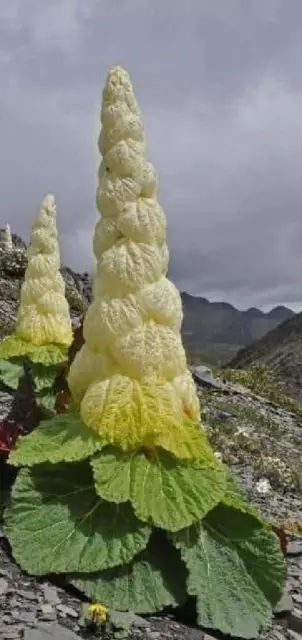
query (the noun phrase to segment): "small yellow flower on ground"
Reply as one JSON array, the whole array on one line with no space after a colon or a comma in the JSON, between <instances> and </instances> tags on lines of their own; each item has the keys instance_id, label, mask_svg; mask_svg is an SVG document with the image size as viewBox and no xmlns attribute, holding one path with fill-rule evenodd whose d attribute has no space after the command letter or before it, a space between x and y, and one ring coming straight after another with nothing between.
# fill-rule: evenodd
<instances>
[{"instance_id":1,"label":"small yellow flower on ground","mask_svg":"<svg viewBox=\"0 0 302 640\"><path fill-rule=\"evenodd\" d=\"M89 614L92 616L93 621L102 623L103 625L106 621L108 616L108 609L106 606L99 603L94 603L89 606L88 609Z\"/></svg>"}]
</instances>

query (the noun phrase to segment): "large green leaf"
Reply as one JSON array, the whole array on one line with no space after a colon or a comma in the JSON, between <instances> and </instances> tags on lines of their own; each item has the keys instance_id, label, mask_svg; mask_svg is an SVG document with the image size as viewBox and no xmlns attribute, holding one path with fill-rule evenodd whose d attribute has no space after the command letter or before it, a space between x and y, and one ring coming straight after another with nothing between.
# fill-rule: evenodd
<instances>
[{"instance_id":1,"label":"large green leaf","mask_svg":"<svg viewBox=\"0 0 302 640\"><path fill-rule=\"evenodd\" d=\"M180 461L163 450L158 450L152 457L139 453L125 453L113 447L108 447L91 459L97 493L106 500L119 503L130 500L138 518L154 525L170 531L177 531L203 518L207 512L214 508L222 498L225 492L226 482L225 471L221 465L216 468L207 467L191 461Z\"/></svg>"},{"instance_id":2,"label":"large green leaf","mask_svg":"<svg viewBox=\"0 0 302 640\"><path fill-rule=\"evenodd\" d=\"M49 418L55 414L55 406L56 398L55 393L51 390L53 389L45 388L35 394L36 401L39 407L41 407L46 410L45 417Z\"/></svg>"},{"instance_id":3,"label":"large green leaf","mask_svg":"<svg viewBox=\"0 0 302 640\"><path fill-rule=\"evenodd\" d=\"M66 345L52 344L47 345L35 346L31 351L29 355L30 360L34 363L39 363L48 366L58 364L63 362L67 360L67 354L68 348Z\"/></svg>"},{"instance_id":4,"label":"large green leaf","mask_svg":"<svg viewBox=\"0 0 302 640\"><path fill-rule=\"evenodd\" d=\"M0 343L0 359L9 359L14 357L23 356L28 354L32 352L35 348L31 343L19 338L15 333L3 339Z\"/></svg>"},{"instance_id":5,"label":"large green leaf","mask_svg":"<svg viewBox=\"0 0 302 640\"><path fill-rule=\"evenodd\" d=\"M39 392L46 389L50 389L53 387L55 380L59 373L59 369L57 365L49 365L49 366L39 363L35 363L31 363L32 374L34 379L35 387L36 391Z\"/></svg>"},{"instance_id":6,"label":"large green leaf","mask_svg":"<svg viewBox=\"0 0 302 640\"><path fill-rule=\"evenodd\" d=\"M83 423L77 414L68 413L56 415L50 419L41 422L38 427L29 434L18 439L15 450L10 454L9 463L14 466L31 466L48 462L52 463L80 461L88 457L103 447L104 443L99 435Z\"/></svg>"},{"instance_id":7,"label":"large green leaf","mask_svg":"<svg viewBox=\"0 0 302 640\"><path fill-rule=\"evenodd\" d=\"M11 545L14 557L24 570L36 575L65 572L88 572L100 570L130 562L134 556L145 548L152 530L137 520L129 504L118 505L104 502L95 492L91 471L88 462L50 467L46 465L20 471L12 491L12 500L5 513L5 532Z\"/></svg>"},{"instance_id":8,"label":"large green leaf","mask_svg":"<svg viewBox=\"0 0 302 640\"><path fill-rule=\"evenodd\" d=\"M197 598L198 623L204 627L217 629L223 633L244 638L254 638L258 636L260 627L268 623L272 615L273 609L281 595L285 581L286 569L284 559L280 551L279 542L273 532L264 528L257 518L227 506L220 504L200 524L173 535L173 542L180 551L189 572L187 583L188 594Z\"/></svg>"},{"instance_id":9,"label":"large green leaf","mask_svg":"<svg viewBox=\"0 0 302 640\"><path fill-rule=\"evenodd\" d=\"M128 565L98 573L93 573L87 576L69 576L71 583L90 598L103 603L107 606L122 611L130 611L139 614L148 614L160 611L169 606L175 607L184 603L187 598L185 585L186 581L186 569L181 560L180 555L172 545L168 543L165 537L156 532L152 537L147 549L135 557L133 561Z\"/></svg>"},{"instance_id":10,"label":"large green leaf","mask_svg":"<svg viewBox=\"0 0 302 640\"><path fill-rule=\"evenodd\" d=\"M10 388L15 390L18 388L19 380L21 376L24 372L24 364L21 358L14 358L10 360L0 360L0 379L4 384Z\"/></svg>"},{"instance_id":11,"label":"large green leaf","mask_svg":"<svg viewBox=\"0 0 302 640\"><path fill-rule=\"evenodd\" d=\"M46 365L54 365L66 361L68 348L66 345L52 344L38 346L34 345L30 342L24 340L16 334L13 334L3 339L0 343L0 359L9 359L13 357L27 355L33 363L40 363Z\"/></svg>"}]
</instances>

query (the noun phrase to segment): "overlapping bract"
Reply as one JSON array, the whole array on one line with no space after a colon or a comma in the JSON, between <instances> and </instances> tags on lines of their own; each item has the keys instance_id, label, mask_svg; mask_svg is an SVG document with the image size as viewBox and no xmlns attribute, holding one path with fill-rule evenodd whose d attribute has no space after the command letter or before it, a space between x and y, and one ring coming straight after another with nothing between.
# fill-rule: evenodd
<instances>
[{"instance_id":1,"label":"overlapping bract","mask_svg":"<svg viewBox=\"0 0 302 640\"><path fill-rule=\"evenodd\" d=\"M16 335L22 339L38 346L54 343L65 345L70 345L72 338L72 331L68 305L65 295L65 284L60 272L60 256L56 225L56 209L54 196L49 195L43 200L39 214L33 226L28 253L28 264L25 275L25 279L21 289L21 298L17 316Z\"/></svg>"},{"instance_id":2,"label":"overlapping bract","mask_svg":"<svg viewBox=\"0 0 302 640\"><path fill-rule=\"evenodd\" d=\"M99 149L103 156L99 171L99 183L97 191L97 205L102 217L96 224L93 243L97 266L93 290L94 299L88 310L84 323L85 344L75 358L69 373L69 385L75 400L81 404L82 419L111 443L126 449L135 446L158 442L158 432L167 433L167 441L173 440L172 451L177 455L177 430L185 418L198 424L200 415L199 403L192 377L187 368L186 358L180 335L182 316L181 298L176 288L166 277L168 262L165 215L156 198L157 182L155 171L145 157L145 138L139 112L128 73L119 67L110 70L104 91L101 115L102 129L99 140ZM111 419L112 427L108 426L109 404Z\"/></svg>"},{"instance_id":3,"label":"overlapping bract","mask_svg":"<svg viewBox=\"0 0 302 640\"><path fill-rule=\"evenodd\" d=\"M60 271L60 256L56 225L56 209L54 196L48 195L43 200L39 214L33 225L30 242L27 252L28 261L24 281L21 288L21 297L17 314L15 331L0 342L0 380L16 391L16 397L12 406L17 407L24 394L22 387L26 384L29 405L37 408L36 416L53 413L56 392L55 388L56 380L63 372L67 358L67 350L72 341L72 329L68 303L65 297L65 284ZM13 254L14 250L9 225L6 226L5 247L9 257ZM31 422L27 416L25 434L36 426L36 417ZM15 447L16 436L9 440L11 450ZM11 424L9 413L4 423ZM23 415L17 420L22 422ZM14 436L19 432L14 430Z\"/></svg>"}]
</instances>

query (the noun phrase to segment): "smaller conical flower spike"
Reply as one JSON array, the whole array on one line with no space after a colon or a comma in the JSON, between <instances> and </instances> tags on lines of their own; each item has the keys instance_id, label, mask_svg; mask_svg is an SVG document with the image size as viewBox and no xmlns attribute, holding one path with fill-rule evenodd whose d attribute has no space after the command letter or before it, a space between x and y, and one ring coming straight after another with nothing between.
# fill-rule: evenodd
<instances>
[{"instance_id":1,"label":"smaller conical flower spike","mask_svg":"<svg viewBox=\"0 0 302 640\"><path fill-rule=\"evenodd\" d=\"M99 172L99 182L97 192L97 207L102 216L96 225L93 243L98 266L93 289L94 299L87 312L84 323L85 344L78 353L70 369L68 382L75 401L81 404L81 414L84 422L113 444L125 450L133 448L161 446L181 457L191 457L192 451L184 445L189 432L193 449L201 432L199 424L200 408L193 379L188 369L180 334L182 319L182 308L180 294L176 288L166 277L168 262L165 215L157 200L157 178L153 167L145 158L145 138L139 110L128 73L116 66L109 73L103 95L101 115L102 129L99 140L99 148L103 156Z\"/></svg>"},{"instance_id":2,"label":"smaller conical flower spike","mask_svg":"<svg viewBox=\"0 0 302 640\"><path fill-rule=\"evenodd\" d=\"M25 278L21 290L21 298L17 317L16 334L23 339L37 346L52 344L70 345L72 338L72 330L68 303L65 297L65 284L60 272L60 256L56 223L56 209L54 196L49 195L43 200L39 214L33 225L30 242L27 253L28 259L28 264L25 274Z\"/></svg>"},{"instance_id":3,"label":"smaller conical flower spike","mask_svg":"<svg viewBox=\"0 0 302 640\"><path fill-rule=\"evenodd\" d=\"M3 247L7 250L9 251L13 249L13 243L10 226L7 222L5 229L3 237Z\"/></svg>"}]
</instances>

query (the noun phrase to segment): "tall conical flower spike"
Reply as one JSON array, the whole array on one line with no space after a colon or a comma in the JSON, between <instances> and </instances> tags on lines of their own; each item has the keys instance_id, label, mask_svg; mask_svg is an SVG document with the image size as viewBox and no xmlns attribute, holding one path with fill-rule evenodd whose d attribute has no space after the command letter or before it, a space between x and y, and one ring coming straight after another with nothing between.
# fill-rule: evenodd
<instances>
[{"instance_id":1,"label":"tall conical flower spike","mask_svg":"<svg viewBox=\"0 0 302 640\"><path fill-rule=\"evenodd\" d=\"M142 446L161 446L182 456L185 452L179 443L184 425L198 424L200 415L199 403L192 377L188 369L180 334L182 319L182 305L178 290L166 277L168 262L168 250L166 242L166 220L162 209L157 200L157 183L155 171L145 156L145 139L139 111L128 73L116 66L109 73L103 95L101 114L102 129L99 141L99 149L103 156L99 171L99 182L97 190L97 206L101 217L96 225L93 242L97 265L93 289L94 298L88 310L84 323L85 344L78 353L71 367L68 381L74 400L81 404L81 414L84 421L111 442L125 450Z\"/></svg>"},{"instance_id":2,"label":"tall conical flower spike","mask_svg":"<svg viewBox=\"0 0 302 640\"><path fill-rule=\"evenodd\" d=\"M16 334L21 338L38 346L53 343L68 345L72 342L72 330L68 303L65 297L65 284L60 272L60 256L56 223L56 208L54 196L49 195L43 200L39 214L33 225L30 243L27 253L28 257L28 264L25 274L25 278L21 291L21 298L17 317Z\"/></svg>"},{"instance_id":3,"label":"tall conical flower spike","mask_svg":"<svg viewBox=\"0 0 302 640\"><path fill-rule=\"evenodd\" d=\"M13 243L10 226L7 222L3 236L3 248L7 250L7 251L11 251L13 248Z\"/></svg>"}]
</instances>

